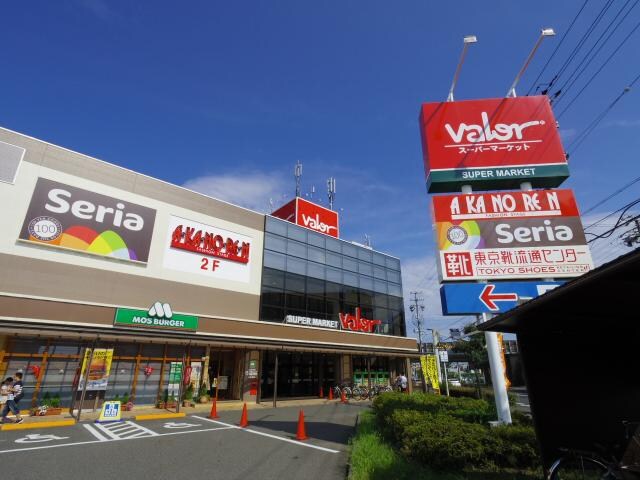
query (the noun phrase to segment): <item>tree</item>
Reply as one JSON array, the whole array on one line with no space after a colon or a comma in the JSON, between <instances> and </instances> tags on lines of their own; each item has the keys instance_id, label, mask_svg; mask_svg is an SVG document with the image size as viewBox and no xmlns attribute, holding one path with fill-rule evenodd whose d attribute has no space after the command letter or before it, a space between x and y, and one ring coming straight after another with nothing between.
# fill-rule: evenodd
<instances>
[{"instance_id":1,"label":"tree","mask_svg":"<svg viewBox=\"0 0 640 480\"><path fill-rule=\"evenodd\" d=\"M463 329L466 338L456 341L454 345L453 350L457 352L462 353L467 357L470 366L476 373L476 386L478 398L480 398L480 394L477 370L482 369L485 375L490 371L485 336L479 332L474 324L468 324Z\"/></svg>"}]
</instances>

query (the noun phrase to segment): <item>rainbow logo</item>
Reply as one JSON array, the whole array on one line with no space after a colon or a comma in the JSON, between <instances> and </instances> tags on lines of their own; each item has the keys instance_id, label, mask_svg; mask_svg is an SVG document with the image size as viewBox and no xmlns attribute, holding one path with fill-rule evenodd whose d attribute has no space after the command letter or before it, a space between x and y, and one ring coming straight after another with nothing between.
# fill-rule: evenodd
<instances>
[{"instance_id":1,"label":"rainbow logo","mask_svg":"<svg viewBox=\"0 0 640 480\"><path fill-rule=\"evenodd\" d=\"M138 260L137 256L134 250L130 249L119 234L111 230L109 230L99 233L92 229L84 226L75 225L68 228L56 238L50 241L42 241L31 235L29 240L58 246L75 250L85 251L89 253L127 260Z\"/></svg>"},{"instance_id":2,"label":"rainbow logo","mask_svg":"<svg viewBox=\"0 0 640 480\"><path fill-rule=\"evenodd\" d=\"M436 231L438 246L439 250L471 250L479 248L483 248L484 242L481 236L481 232L477 221L463 221L458 223L446 222L436 222Z\"/></svg>"}]
</instances>

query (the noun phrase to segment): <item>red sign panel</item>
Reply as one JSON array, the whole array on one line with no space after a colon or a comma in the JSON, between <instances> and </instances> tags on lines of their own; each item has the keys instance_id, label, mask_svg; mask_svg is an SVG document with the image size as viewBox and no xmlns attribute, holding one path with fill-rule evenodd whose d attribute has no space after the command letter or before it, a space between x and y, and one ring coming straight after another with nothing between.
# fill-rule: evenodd
<instances>
[{"instance_id":1,"label":"red sign panel","mask_svg":"<svg viewBox=\"0 0 640 480\"><path fill-rule=\"evenodd\" d=\"M272 213L273 216L292 222L309 229L338 238L339 236L339 220L338 213L298 197Z\"/></svg>"},{"instance_id":2,"label":"red sign panel","mask_svg":"<svg viewBox=\"0 0 640 480\"><path fill-rule=\"evenodd\" d=\"M171 239L171 247L207 255L245 264L249 262L249 256L250 244L247 242L241 242L230 237L224 237L214 232L209 232L189 226L178 225L174 230Z\"/></svg>"},{"instance_id":3,"label":"red sign panel","mask_svg":"<svg viewBox=\"0 0 640 480\"><path fill-rule=\"evenodd\" d=\"M542 190L520 191L505 193L466 194L441 195L433 197L433 217L435 222L451 222L464 220L536 217L579 216L578 208L572 190L564 189L562 190Z\"/></svg>"},{"instance_id":4,"label":"red sign panel","mask_svg":"<svg viewBox=\"0 0 640 480\"><path fill-rule=\"evenodd\" d=\"M536 186L546 187L557 186L568 176L568 169L556 122L547 97L541 96L430 103L423 104L420 117L424 162L429 192L442 192L455 190L464 184L474 184L488 189L517 187L518 182L530 181Z\"/></svg>"}]
</instances>

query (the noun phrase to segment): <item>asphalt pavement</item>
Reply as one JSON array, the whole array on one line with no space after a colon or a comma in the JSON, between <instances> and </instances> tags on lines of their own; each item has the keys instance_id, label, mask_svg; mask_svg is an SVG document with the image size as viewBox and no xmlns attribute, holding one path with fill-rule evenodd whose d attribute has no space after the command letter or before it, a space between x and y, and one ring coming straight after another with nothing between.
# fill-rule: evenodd
<instances>
[{"instance_id":1,"label":"asphalt pavement","mask_svg":"<svg viewBox=\"0 0 640 480\"><path fill-rule=\"evenodd\" d=\"M69 427L0 432L0 460L3 470L22 480L103 479L123 478L152 480L198 478L204 475L211 479L345 479L348 458L348 439L353 434L357 415L368 405L346 404L334 403L304 407L307 441L299 442L295 439L299 407L284 407L273 409L249 410L249 427L239 429L240 411L220 412L220 420L210 420L204 415L191 415L183 418L145 421L130 420L109 424L82 423Z\"/></svg>"}]
</instances>

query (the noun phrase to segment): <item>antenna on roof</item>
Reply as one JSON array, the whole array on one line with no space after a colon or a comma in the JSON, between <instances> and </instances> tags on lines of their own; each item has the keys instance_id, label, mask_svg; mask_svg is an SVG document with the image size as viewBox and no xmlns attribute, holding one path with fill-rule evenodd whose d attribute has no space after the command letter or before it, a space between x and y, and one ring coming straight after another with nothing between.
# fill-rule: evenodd
<instances>
[{"instance_id":1,"label":"antenna on roof","mask_svg":"<svg viewBox=\"0 0 640 480\"><path fill-rule=\"evenodd\" d=\"M302 173L302 163L298 160L295 166L294 172L294 176L296 181L296 197L300 197L300 188Z\"/></svg>"},{"instance_id":2,"label":"antenna on roof","mask_svg":"<svg viewBox=\"0 0 640 480\"><path fill-rule=\"evenodd\" d=\"M330 177L327 181L327 190L329 203L329 207L332 211L333 209L333 204L335 200L336 188L336 181L334 177Z\"/></svg>"}]
</instances>

